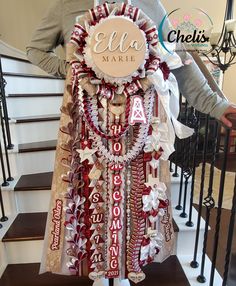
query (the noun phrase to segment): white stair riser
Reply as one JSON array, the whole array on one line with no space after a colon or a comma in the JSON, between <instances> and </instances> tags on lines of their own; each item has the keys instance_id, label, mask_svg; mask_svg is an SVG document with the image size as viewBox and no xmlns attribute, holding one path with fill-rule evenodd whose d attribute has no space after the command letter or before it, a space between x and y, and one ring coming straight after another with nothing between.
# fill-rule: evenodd
<instances>
[{"instance_id":1,"label":"white stair riser","mask_svg":"<svg viewBox=\"0 0 236 286\"><path fill-rule=\"evenodd\" d=\"M6 80L7 84L5 88L5 90L6 94L31 93L62 93L64 90L64 81L62 80L42 78L19 77L16 76L4 76L5 81Z\"/></svg>"},{"instance_id":2,"label":"white stair riser","mask_svg":"<svg viewBox=\"0 0 236 286\"><path fill-rule=\"evenodd\" d=\"M191 261L193 260L193 256L177 255L183 269L188 280L190 285L193 286L198 286L202 284L197 281L197 277L199 276L201 270L200 267L196 268L192 268L190 265ZM206 256L205 266L205 270L204 274L207 281L204 285L209 285L211 269L212 264L209 258ZM218 272L215 269L215 273L214 286L222 286L222 279ZM199 255L197 261L199 262L201 261L201 257Z\"/></svg>"},{"instance_id":3,"label":"white stair riser","mask_svg":"<svg viewBox=\"0 0 236 286\"><path fill-rule=\"evenodd\" d=\"M176 251L178 255L193 255L194 251L195 243L196 231L192 231L191 229L188 231L181 231L178 233L177 250L178 251ZM203 242L204 238L204 230L200 230L199 237L199 244L198 253L200 254L202 251Z\"/></svg>"},{"instance_id":4,"label":"white stair riser","mask_svg":"<svg viewBox=\"0 0 236 286\"><path fill-rule=\"evenodd\" d=\"M4 204L4 208L6 216L8 216L14 213L17 213L17 207L15 197L15 195L13 190L4 190L3 188L2 193L2 195Z\"/></svg>"},{"instance_id":5,"label":"white stair riser","mask_svg":"<svg viewBox=\"0 0 236 286\"><path fill-rule=\"evenodd\" d=\"M189 217L185 218L183 218L180 216L182 212L177 210L173 207L172 209L173 213L173 216L176 223L181 231L189 232L190 231L196 231L197 224L198 220L198 213L194 207L192 207L192 216L191 220L193 224L193 227L190 227L186 225L186 222L189 221ZM203 218L201 218L200 223L200 229L203 230L205 229L205 222ZM187 213L188 215L188 212Z\"/></svg>"},{"instance_id":6,"label":"white stair riser","mask_svg":"<svg viewBox=\"0 0 236 286\"><path fill-rule=\"evenodd\" d=\"M192 217L193 227L189 227L185 225L188 220L188 218L184 218L180 217L181 211L177 211L174 207L172 208L173 212L173 217L179 229L177 245L177 254L180 255L193 255L194 248L195 244L196 233L198 217L198 213L195 208L192 208ZM199 247L198 252L202 251L203 242L205 227L205 221L201 218L200 224L199 243Z\"/></svg>"},{"instance_id":7,"label":"white stair riser","mask_svg":"<svg viewBox=\"0 0 236 286\"><path fill-rule=\"evenodd\" d=\"M16 191L15 194L16 199L17 209L19 213L27 213L44 212L48 212L49 208L50 196L51 198L50 190L43 190L41 191Z\"/></svg>"},{"instance_id":8,"label":"white stair riser","mask_svg":"<svg viewBox=\"0 0 236 286\"><path fill-rule=\"evenodd\" d=\"M0 279L7 266L8 262L7 260L6 249L5 245L0 240Z\"/></svg>"},{"instance_id":9,"label":"white stair riser","mask_svg":"<svg viewBox=\"0 0 236 286\"><path fill-rule=\"evenodd\" d=\"M7 100L8 112L10 119L11 117L32 116L52 114L56 114L60 113L60 108L62 104L62 97L45 97L39 98L41 97L31 98L22 97L20 98L8 98Z\"/></svg>"},{"instance_id":10,"label":"white stair riser","mask_svg":"<svg viewBox=\"0 0 236 286\"><path fill-rule=\"evenodd\" d=\"M8 259L8 257L6 249L6 244L2 242L2 238L3 238L6 232L9 228L15 219L16 218L16 214L9 216L7 221L3 223L2 224L3 227L0 230L0 279L5 269L9 262Z\"/></svg>"},{"instance_id":11,"label":"white stair riser","mask_svg":"<svg viewBox=\"0 0 236 286\"><path fill-rule=\"evenodd\" d=\"M175 184L171 184L171 195L172 193L171 198L172 206L175 208L179 203L179 185L178 187L176 183ZM186 202L185 212L188 213L189 213L190 197L190 191L191 193L190 186L187 191ZM181 205L183 208L184 196L184 192L183 190L181 201Z\"/></svg>"},{"instance_id":12,"label":"white stair riser","mask_svg":"<svg viewBox=\"0 0 236 286\"><path fill-rule=\"evenodd\" d=\"M32 263L39 263L41 260L42 255L43 251L43 240L39 240L35 241L29 241L11 242L7 242L5 243L5 247L8 259L8 264Z\"/></svg>"},{"instance_id":13,"label":"white stair riser","mask_svg":"<svg viewBox=\"0 0 236 286\"><path fill-rule=\"evenodd\" d=\"M53 140L57 139L59 127L59 120L55 121L39 122L26 123L10 124L11 131L12 141L14 144L27 143L43 141Z\"/></svg>"},{"instance_id":14,"label":"white stair riser","mask_svg":"<svg viewBox=\"0 0 236 286\"><path fill-rule=\"evenodd\" d=\"M43 240L41 241L32 241L12 242L6 242L5 245L7 255L9 264L26 263L37 263L41 262L42 255L43 251Z\"/></svg>"},{"instance_id":15,"label":"white stair riser","mask_svg":"<svg viewBox=\"0 0 236 286\"><path fill-rule=\"evenodd\" d=\"M177 246L178 236L178 232L175 232L175 240L173 250L171 255L177 255Z\"/></svg>"},{"instance_id":16,"label":"white stair riser","mask_svg":"<svg viewBox=\"0 0 236 286\"><path fill-rule=\"evenodd\" d=\"M39 68L35 66L30 63L19 61L2 57L1 61L2 63L2 68L3 72L20 73L26 74L43 75L48 75Z\"/></svg>"},{"instance_id":17,"label":"white stair riser","mask_svg":"<svg viewBox=\"0 0 236 286\"><path fill-rule=\"evenodd\" d=\"M18 176L26 174L30 174L48 172L52 171L54 167L55 155L55 150L51 151L41 151L37 152L17 153L13 153L9 155L12 174L14 176Z\"/></svg>"},{"instance_id":18,"label":"white stair riser","mask_svg":"<svg viewBox=\"0 0 236 286\"><path fill-rule=\"evenodd\" d=\"M179 177L178 179L175 178L171 183L171 198L172 206L175 207L179 204L180 185ZM188 205L190 204L191 186L192 182L190 181L189 180L187 191L186 204ZM185 189L185 183L183 183L182 191L181 204L183 206L184 197Z\"/></svg>"}]
</instances>

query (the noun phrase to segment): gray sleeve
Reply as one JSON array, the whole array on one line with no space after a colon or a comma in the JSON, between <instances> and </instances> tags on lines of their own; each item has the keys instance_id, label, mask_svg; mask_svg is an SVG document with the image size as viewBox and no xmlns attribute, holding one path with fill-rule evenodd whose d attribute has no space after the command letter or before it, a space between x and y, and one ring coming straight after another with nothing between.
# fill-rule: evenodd
<instances>
[{"instance_id":1,"label":"gray sleeve","mask_svg":"<svg viewBox=\"0 0 236 286\"><path fill-rule=\"evenodd\" d=\"M183 63L185 63L187 59L192 61L192 63L188 65L185 65L182 67L171 71L177 79L180 91L190 104L194 107L199 111L210 115L218 119L220 119L223 114L230 104L226 100L221 98L218 94L213 92L209 86L207 81L195 62L192 58L190 54L185 51L176 51L181 58ZM166 12L163 6L159 0L158 1L158 11L160 22L166 14ZM171 26L168 20L164 28L163 35L166 39L168 33Z\"/></svg>"},{"instance_id":2,"label":"gray sleeve","mask_svg":"<svg viewBox=\"0 0 236 286\"><path fill-rule=\"evenodd\" d=\"M63 45L64 42L62 32L62 8L63 10L62 0L56 0L50 7L41 21L38 27L34 33L31 41L28 45L26 49L27 56L30 61L35 65L39 66L43 70L52 75L60 77L65 77L66 73L66 61L59 58L54 52L55 48L60 45Z\"/></svg>"}]
</instances>

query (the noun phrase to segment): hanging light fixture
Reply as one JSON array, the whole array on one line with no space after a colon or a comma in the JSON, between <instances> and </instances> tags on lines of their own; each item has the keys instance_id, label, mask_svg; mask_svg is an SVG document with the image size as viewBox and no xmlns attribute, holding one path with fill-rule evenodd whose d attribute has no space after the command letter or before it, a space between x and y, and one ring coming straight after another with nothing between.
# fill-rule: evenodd
<instances>
[{"instance_id":1,"label":"hanging light fixture","mask_svg":"<svg viewBox=\"0 0 236 286\"><path fill-rule=\"evenodd\" d=\"M212 33L210 38L211 50L207 53L202 54L207 57L210 62L217 66L224 72L231 66L236 63L236 40L234 34L235 29L236 31L236 21L233 17L234 0L227 0L226 10L225 15L223 27L221 33Z\"/></svg>"}]
</instances>

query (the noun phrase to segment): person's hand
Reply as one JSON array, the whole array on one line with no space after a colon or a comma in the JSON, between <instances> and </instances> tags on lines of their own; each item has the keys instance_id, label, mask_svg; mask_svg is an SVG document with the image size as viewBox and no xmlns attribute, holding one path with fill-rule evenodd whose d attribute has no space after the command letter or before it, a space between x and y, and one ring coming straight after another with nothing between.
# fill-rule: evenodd
<instances>
[{"instance_id":1,"label":"person's hand","mask_svg":"<svg viewBox=\"0 0 236 286\"><path fill-rule=\"evenodd\" d=\"M220 119L222 123L224 123L227 127L231 128L232 126L232 125L231 121L227 119L227 115L230 114L235 114L236 116L236 105L234 104L231 105L227 108L225 112Z\"/></svg>"}]
</instances>

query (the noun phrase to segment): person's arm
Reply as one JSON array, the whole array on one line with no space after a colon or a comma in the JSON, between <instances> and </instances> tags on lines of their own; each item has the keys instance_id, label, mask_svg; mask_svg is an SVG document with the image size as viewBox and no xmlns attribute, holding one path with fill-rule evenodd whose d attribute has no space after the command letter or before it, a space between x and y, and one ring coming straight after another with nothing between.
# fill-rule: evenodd
<instances>
[{"instance_id":1,"label":"person's arm","mask_svg":"<svg viewBox=\"0 0 236 286\"><path fill-rule=\"evenodd\" d=\"M176 78L178 82L180 91L190 104L194 107L199 111L210 115L218 119L221 119L223 115L230 105L230 103L224 99L221 98L218 94L213 92L209 86L207 81L195 62L192 58L190 54L184 51L177 52L181 58L184 65L187 62L192 62L189 64L181 67L172 71ZM166 12L163 6L159 0L157 0L158 12L158 21L160 21L166 16ZM167 18L164 28L163 35L166 39L171 26Z\"/></svg>"},{"instance_id":2,"label":"person's arm","mask_svg":"<svg viewBox=\"0 0 236 286\"><path fill-rule=\"evenodd\" d=\"M179 86L180 91L187 100L190 105L191 105L199 111L203 113L209 114L215 118L219 120L230 105L230 103L226 100L221 98L217 93L212 91L206 79L195 62L189 54L190 53L186 53L185 61L192 61L192 63L172 71L177 79Z\"/></svg>"},{"instance_id":3,"label":"person's arm","mask_svg":"<svg viewBox=\"0 0 236 286\"><path fill-rule=\"evenodd\" d=\"M28 59L35 65L39 66L43 70L52 75L59 77L66 77L66 61L60 58L54 53L54 49L59 45L63 44L62 25L62 8L63 10L62 0L57 0L48 10L42 20L35 32L30 43L29 44L26 49Z\"/></svg>"}]
</instances>

